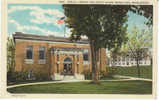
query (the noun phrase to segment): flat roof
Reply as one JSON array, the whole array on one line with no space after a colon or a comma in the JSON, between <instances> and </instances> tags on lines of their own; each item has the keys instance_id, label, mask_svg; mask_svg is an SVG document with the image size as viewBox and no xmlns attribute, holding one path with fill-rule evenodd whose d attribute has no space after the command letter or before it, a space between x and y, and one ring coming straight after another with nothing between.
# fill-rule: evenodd
<instances>
[{"instance_id":1,"label":"flat roof","mask_svg":"<svg viewBox=\"0 0 159 100\"><path fill-rule=\"evenodd\" d=\"M23 33L21 32L15 32L15 34L13 34L14 41L16 41L16 39L31 40L43 41L47 41L50 42L48 41L55 42L60 42L73 43L88 44L89 44L89 41L87 39L83 39L78 41L72 41L68 39L70 38L63 37L51 36L53 35L48 36L36 35Z\"/></svg>"}]
</instances>

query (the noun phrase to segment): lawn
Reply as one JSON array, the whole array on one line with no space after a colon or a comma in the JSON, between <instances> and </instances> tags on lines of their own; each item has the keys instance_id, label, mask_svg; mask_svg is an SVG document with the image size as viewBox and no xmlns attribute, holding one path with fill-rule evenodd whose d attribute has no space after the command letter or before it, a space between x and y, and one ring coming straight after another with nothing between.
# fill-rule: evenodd
<instances>
[{"instance_id":1,"label":"lawn","mask_svg":"<svg viewBox=\"0 0 159 100\"><path fill-rule=\"evenodd\" d=\"M142 81L130 81L114 82L107 81L103 82L100 82L100 84L95 84L88 82L84 82L60 83L44 84L38 85L34 85L19 87L7 89L9 91L7 92L16 93L49 93L66 94L152 94L152 82Z\"/></svg>"},{"instance_id":2,"label":"lawn","mask_svg":"<svg viewBox=\"0 0 159 100\"><path fill-rule=\"evenodd\" d=\"M131 67L107 67L107 71L112 70L114 68L115 69L114 74L119 75L130 76L134 77L138 77L137 71L137 67L135 66ZM142 78L152 79L152 66L140 66L141 79Z\"/></svg>"}]
</instances>

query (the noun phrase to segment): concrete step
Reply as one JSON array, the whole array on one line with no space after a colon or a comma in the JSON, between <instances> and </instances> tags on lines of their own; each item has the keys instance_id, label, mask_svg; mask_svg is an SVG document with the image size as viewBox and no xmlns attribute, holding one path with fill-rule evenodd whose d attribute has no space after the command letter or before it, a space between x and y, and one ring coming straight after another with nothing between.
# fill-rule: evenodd
<instances>
[{"instance_id":1,"label":"concrete step","mask_svg":"<svg viewBox=\"0 0 159 100\"><path fill-rule=\"evenodd\" d=\"M72 75L65 75L63 78L63 80L76 80L76 78Z\"/></svg>"}]
</instances>

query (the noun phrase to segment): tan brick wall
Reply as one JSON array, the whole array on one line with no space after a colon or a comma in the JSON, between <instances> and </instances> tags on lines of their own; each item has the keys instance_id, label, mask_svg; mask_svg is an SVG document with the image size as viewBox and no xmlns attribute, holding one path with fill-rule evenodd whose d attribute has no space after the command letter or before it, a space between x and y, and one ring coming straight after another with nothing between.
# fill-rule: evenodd
<instances>
[{"instance_id":1,"label":"tan brick wall","mask_svg":"<svg viewBox=\"0 0 159 100\"><path fill-rule=\"evenodd\" d=\"M15 71L29 71L27 70L31 69L35 72L46 72L51 75L54 73L57 73L57 55L53 54L50 53L50 48L54 47L58 47L75 48L87 48L89 51L89 65L83 65L83 55L80 55L79 58L79 62L78 69L79 73L81 73L85 70L90 70L90 72L92 68L91 67L92 65L91 60L91 56L90 49L88 45L80 45L72 44L54 43L41 42L23 41L16 41L16 48L15 52L16 64ZM63 62L66 57L70 57L71 58L73 63L72 64L72 69L73 73L77 73L77 56L71 56L61 55L63 56L59 56L60 63L59 66L59 72L62 72L63 70ZM28 45L33 46L33 57L34 63L32 64L27 64L25 63L26 53L26 46ZM45 50L46 64L39 64L38 61L38 50L39 46L44 46L45 48ZM100 50L100 70L105 70L106 64L106 57L105 50L104 48Z\"/></svg>"},{"instance_id":2,"label":"tan brick wall","mask_svg":"<svg viewBox=\"0 0 159 100\"><path fill-rule=\"evenodd\" d=\"M15 71L27 71L31 69L34 71L32 72L48 72L49 70L49 64L48 64L49 62L48 57L49 55L47 46L49 45L46 43L35 42L27 41L16 41L16 52L15 50L16 58L16 64ZM27 45L32 46L33 46L33 64L27 64L25 63L26 55L26 47ZM45 48L45 55L46 53L45 58L46 56L45 60L46 58L46 64L39 64L38 61L39 60L38 57L38 50L39 46L44 46Z\"/></svg>"},{"instance_id":3,"label":"tan brick wall","mask_svg":"<svg viewBox=\"0 0 159 100\"><path fill-rule=\"evenodd\" d=\"M100 70L106 71L106 51L103 47L99 52L100 57L99 55L100 59Z\"/></svg>"}]
</instances>

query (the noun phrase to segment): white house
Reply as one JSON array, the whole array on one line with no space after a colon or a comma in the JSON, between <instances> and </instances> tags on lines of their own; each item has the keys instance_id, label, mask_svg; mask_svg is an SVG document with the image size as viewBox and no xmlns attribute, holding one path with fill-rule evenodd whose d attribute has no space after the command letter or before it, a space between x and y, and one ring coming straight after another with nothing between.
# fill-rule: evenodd
<instances>
[{"instance_id":1,"label":"white house","mask_svg":"<svg viewBox=\"0 0 159 100\"><path fill-rule=\"evenodd\" d=\"M113 58L108 57L108 64L107 62L108 66L116 66L127 67L136 66L137 62L136 63L135 59L130 56L130 52L126 55L128 56L115 56L117 57L113 59ZM152 63L152 50L150 49L148 49L147 53L149 56L144 57L141 61L140 59L139 65L144 66L151 65Z\"/></svg>"}]
</instances>

